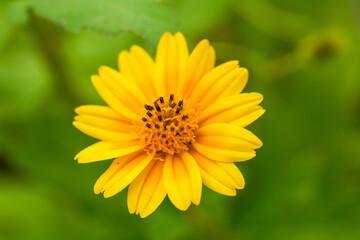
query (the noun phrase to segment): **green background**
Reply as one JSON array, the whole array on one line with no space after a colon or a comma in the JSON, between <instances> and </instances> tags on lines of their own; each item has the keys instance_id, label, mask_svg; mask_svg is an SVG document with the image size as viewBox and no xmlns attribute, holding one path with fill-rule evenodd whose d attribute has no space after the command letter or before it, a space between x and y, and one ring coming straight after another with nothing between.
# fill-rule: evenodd
<instances>
[{"instance_id":1,"label":"green background","mask_svg":"<svg viewBox=\"0 0 360 240\"><path fill-rule=\"evenodd\" d=\"M277 0L200 0L168 1L146 0L120 0L8 1L0 0L0 239L315 239L360 239L360 2L356 0L309 0L299 1ZM77 164L73 159L75 154L95 141L72 127L73 108L83 104L104 104L90 83L90 75L95 74L100 64L117 68L117 54L135 43L143 46L153 55L158 40L164 31L183 31L191 50L201 39L208 38L217 51L217 64L236 59L251 72L245 92L257 91L264 95L263 106L268 112L249 128L263 141L264 146L257 151L257 158L238 164L246 179L246 187L234 197L223 196L204 188L200 206L191 206L187 212L178 211L166 198L157 211L145 219L129 214L126 205L126 190L108 200L93 193L93 184L110 163L109 161L87 164Z\"/></svg>"}]
</instances>

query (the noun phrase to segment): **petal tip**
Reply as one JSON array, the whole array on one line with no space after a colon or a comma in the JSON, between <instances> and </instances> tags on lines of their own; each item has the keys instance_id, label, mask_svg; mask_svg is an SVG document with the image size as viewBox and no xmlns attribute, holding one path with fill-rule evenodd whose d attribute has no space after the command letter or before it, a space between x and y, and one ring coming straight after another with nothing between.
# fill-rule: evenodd
<instances>
[{"instance_id":1,"label":"petal tip","mask_svg":"<svg viewBox=\"0 0 360 240\"><path fill-rule=\"evenodd\" d=\"M115 195L117 193L112 193L108 191L105 191L103 195L105 199L106 198L109 198Z\"/></svg>"},{"instance_id":2,"label":"petal tip","mask_svg":"<svg viewBox=\"0 0 360 240\"><path fill-rule=\"evenodd\" d=\"M198 200L193 200L192 203L198 206L200 203L200 199Z\"/></svg>"},{"instance_id":3,"label":"petal tip","mask_svg":"<svg viewBox=\"0 0 360 240\"><path fill-rule=\"evenodd\" d=\"M97 75L91 75L90 80L91 78L91 82L93 83L94 86L95 84L95 82L99 81L100 77Z\"/></svg>"},{"instance_id":4,"label":"petal tip","mask_svg":"<svg viewBox=\"0 0 360 240\"><path fill-rule=\"evenodd\" d=\"M132 45L130 49L131 54L132 53L136 51L138 51L141 50L139 51L143 50L140 46L136 45Z\"/></svg>"},{"instance_id":5,"label":"petal tip","mask_svg":"<svg viewBox=\"0 0 360 240\"><path fill-rule=\"evenodd\" d=\"M176 32L174 36L177 37L177 36L179 37L183 37L185 36L181 33L183 32Z\"/></svg>"},{"instance_id":6,"label":"petal tip","mask_svg":"<svg viewBox=\"0 0 360 240\"><path fill-rule=\"evenodd\" d=\"M76 117L78 116L76 116L74 117L75 121L72 121L73 126L77 128L78 129L79 122L77 120L76 122Z\"/></svg>"},{"instance_id":7,"label":"petal tip","mask_svg":"<svg viewBox=\"0 0 360 240\"><path fill-rule=\"evenodd\" d=\"M263 100L263 95L261 93L257 93L256 91L256 95L258 96L259 100L263 101L261 100Z\"/></svg>"},{"instance_id":8,"label":"petal tip","mask_svg":"<svg viewBox=\"0 0 360 240\"><path fill-rule=\"evenodd\" d=\"M159 44L162 42L164 41L168 41L169 39L173 37L173 35L169 32L165 32L161 37L159 41ZM159 47L159 46L158 44L158 49Z\"/></svg>"},{"instance_id":9,"label":"petal tip","mask_svg":"<svg viewBox=\"0 0 360 240\"><path fill-rule=\"evenodd\" d=\"M140 214L140 218L142 218L142 219L147 217L152 213L148 213L140 212L139 216Z\"/></svg>"},{"instance_id":10,"label":"petal tip","mask_svg":"<svg viewBox=\"0 0 360 240\"><path fill-rule=\"evenodd\" d=\"M226 195L231 196L236 196L237 194L237 192L238 191L235 190L231 191L231 194L230 192Z\"/></svg>"},{"instance_id":11,"label":"petal tip","mask_svg":"<svg viewBox=\"0 0 360 240\"><path fill-rule=\"evenodd\" d=\"M101 73L107 69L108 67L104 65L102 65L98 68L98 72Z\"/></svg>"},{"instance_id":12,"label":"petal tip","mask_svg":"<svg viewBox=\"0 0 360 240\"><path fill-rule=\"evenodd\" d=\"M204 39L200 41L196 47L196 48L200 49L204 49L204 50L209 48L210 47L210 43L208 39Z\"/></svg>"},{"instance_id":13,"label":"petal tip","mask_svg":"<svg viewBox=\"0 0 360 240\"><path fill-rule=\"evenodd\" d=\"M168 37L173 35L168 31L164 32L165 33L161 36L163 37L165 36Z\"/></svg>"},{"instance_id":14,"label":"petal tip","mask_svg":"<svg viewBox=\"0 0 360 240\"><path fill-rule=\"evenodd\" d=\"M77 106L79 107L74 108L74 112L77 114L80 114L80 110L82 106Z\"/></svg>"}]
</instances>

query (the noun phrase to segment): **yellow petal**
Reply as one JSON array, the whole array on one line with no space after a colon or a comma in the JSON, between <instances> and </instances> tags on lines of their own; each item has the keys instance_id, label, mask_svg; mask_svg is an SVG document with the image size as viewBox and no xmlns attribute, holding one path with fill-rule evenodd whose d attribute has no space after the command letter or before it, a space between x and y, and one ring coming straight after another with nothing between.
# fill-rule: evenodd
<instances>
[{"instance_id":1,"label":"yellow petal","mask_svg":"<svg viewBox=\"0 0 360 240\"><path fill-rule=\"evenodd\" d=\"M179 70L182 74L185 68L189 57L189 53L186 40L185 39L182 33L178 32L179 33L176 33L174 37L175 37L176 46L178 54L179 62Z\"/></svg>"},{"instance_id":2,"label":"yellow petal","mask_svg":"<svg viewBox=\"0 0 360 240\"><path fill-rule=\"evenodd\" d=\"M134 181L130 184L128 192L128 207L131 214L135 212L141 216L142 218L146 217L156 210L156 209L162 202L166 195L166 191L164 185L162 176L164 163L163 161L152 161L139 175Z\"/></svg>"},{"instance_id":3,"label":"yellow petal","mask_svg":"<svg viewBox=\"0 0 360 240\"><path fill-rule=\"evenodd\" d=\"M251 112L244 116L238 119L233 122L231 123L240 127L245 127L249 125L256 120L265 113L265 110L261 108L256 110L252 112Z\"/></svg>"},{"instance_id":4,"label":"yellow petal","mask_svg":"<svg viewBox=\"0 0 360 240\"><path fill-rule=\"evenodd\" d=\"M184 163L189 176L191 189L192 195L192 202L197 205L199 205L201 199L202 187L202 182L199 168L196 162L193 157L193 156L186 152L181 152L180 156Z\"/></svg>"},{"instance_id":5,"label":"yellow petal","mask_svg":"<svg viewBox=\"0 0 360 240\"><path fill-rule=\"evenodd\" d=\"M192 145L198 152L207 157L215 161L228 162L245 161L250 159L255 156L255 151L252 150L262 146L262 143L256 136L246 129L236 126L232 124L222 123L217 123L204 126L200 128L196 131L196 141Z\"/></svg>"},{"instance_id":6,"label":"yellow petal","mask_svg":"<svg viewBox=\"0 0 360 240\"><path fill-rule=\"evenodd\" d=\"M244 188L245 182L243 176L239 170L234 163L226 163L218 162L211 160L207 158L203 155L196 151L192 150L189 152L194 158L199 166L203 182L206 186L215 191L225 195L235 195L236 193L235 189L240 189Z\"/></svg>"},{"instance_id":7,"label":"yellow petal","mask_svg":"<svg viewBox=\"0 0 360 240\"><path fill-rule=\"evenodd\" d=\"M156 210L156 209L161 203L166 196L166 192L165 187L163 181L163 170L164 162L158 160L148 177L143 189L140 199L139 198L138 211L142 218L146 217Z\"/></svg>"},{"instance_id":8,"label":"yellow petal","mask_svg":"<svg viewBox=\"0 0 360 240\"><path fill-rule=\"evenodd\" d=\"M208 187L210 189L221 194L229 196L236 196L236 191L234 188L230 188L224 185L217 179L208 173L201 169L200 170L204 185Z\"/></svg>"},{"instance_id":9,"label":"yellow petal","mask_svg":"<svg viewBox=\"0 0 360 240\"><path fill-rule=\"evenodd\" d=\"M77 159L79 163L86 163L98 161L105 160L118 157L127 155L135 152L143 148L143 146L139 145L138 141L132 142L123 142L119 143L109 142L100 141L86 148L80 152L75 156L75 160Z\"/></svg>"},{"instance_id":10,"label":"yellow petal","mask_svg":"<svg viewBox=\"0 0 360 240\"><path fill-rule=\"evenodd\" d=\"M121 51L118 56L118 64L119 70L121 73L127 77L132 80L137 81L136 76L135 78L134 73L135 75L133 67L131 65L130 55L128 51Z\"/></svg>"},{"instance_id":11,"label":"yellow petal","mask_svg":"<svg viewBox=\"0 0 360 240\"><path fill-rule=\"evenodd\" d=\"M131 126L129 123L121 121L122 120L115 119L99 116L90 115L84 114L79 115L74 117L75 121L89 125L93 127L109 131L121 132L124 133L128 132Z\"/></svg>"},{"instance_id":12,"label":"yellow petal","mask_svg":"<svg viewBox=\"0 0 360 240\"><path fill-rule=\"evenodd\" d=\"M145 167L149 164L153 157L153 156L147 154L147 153L143 152L143 153L133 159L131 159L122 165L122 166L112 177L105 185L102 190L103 192L104 190L104 197L107 198L112 196L120 192L135 179Z\"/></svg>"},{"instance_id":13,"label":"yellow petal","mask_svg":"<svg viewBox=\"0 0 360 240\"><path fill-rule=\"evenodd\" d=\"M102 192L105 185L119 170L121 168L127 163L131 160L136 158L138 156L143 153L143 151L140 151L132 153L131 154L119 157L115 159L107 170L101 175L97 181L94 186L94 190L95 194L98 194Z\"/></svg>"},{"instance_id":14,"label":"yellow petal","mask_svg":"<svg viewBox=\"0 0 360 240\"><path fill-rule=\"evenodd\" d=\"M166 89L166 95L173 93L177 86L179 81L179 74L180 76L179 66L180 66L178 49L177 48L175 39L172 35L168 40L167 47L164 52L166 56L161 56L157 55L157 61L160 57L160 59L165 59L165 64L164 63L164 61L160 60L158 64L158 62L156 62L157 67L159 64L163 64L165 65L159 67L159 69L162 69L166 71L162 72L157 72L157 74L160 74L164 76L157 75L157 77L163 77L163 79Z\"/></svg>"},{"instance_id":15,"label":"yellow petal","mask_svg":"<svg viewBox=\"0 0 360 240\"><path fill-rule=\"evenodd\" d=\"M105 85L103 81L101 80L99 76L93 75L91 78L93 84L99 94L110 107L122 117L129 120L130 121L137 118L138 116L131 110L127 107L125 105L121 100L121 96L116 92L112 89Z\"/></svg>"},{"instance_id":16,"label":"yellow petal","mask_svg":"<svg viewBox=\"0 0 360 240\"><path fill-rule=\"evenodd\" d=\"M205 138L210 136L214 136L220 138L224 137L228 137L237 139L245 141L254 149L258 148L262 146L262 143L260 139L256 137L253 133L246 129L232 124L224 123L214 123L216 124L212 124L204 126L198 129L196 132L197 137L203 137Z\"/></svg>"},{"instance_id":17,"label":"yellow petal","mask_svg":"<svg viewBox=\"0 0 360 240\"><path fill-rule=\"evenodd\" d=\"M141 107L148 101L141 90L145 86L139 86L128 78L117 71L111 68L106 66L99 67L99 73L101 78L106 85L109 89L113 89L115 92L121 96L121 101L125 104L132 109L135 107Z\"/></svg>"},{"instance_id":18,"label":"yellow petal","mask_svg":"<svg viewBox=\"0 0 360 240\"><path fill-rule=\"evenodd\" d=\"M169 33L165 33L160 40L157 51L156 55L155 72L155 83L157 87L157 92L159 96L166 96L172 93L176 93L181 77L188 59L188 50L186 41L184 37L181 33L176 33L174 37Z\"/></svg>"},{"instance_id":19,"label":"yellow petal","mask_svg":"<svg viewBox=\"0 0 360 240\"><path fill-rule=\"evenodd\" d=\"M196 142L192 144L196 150L205 156L215 161L226 162L234 162L245 161L250 159L256 156L255 152L253 151L243 152L235 151L224 149L216 149Z\"/></svg>"},{"instance_id":20,"label":"yellow petal","mask_svg":"<svg viewBox=\"0 0 360 240\"><path fill-rule=\"evenodd\" d=\"M174 52L173 46L174 48L174 39L172 35L168 32L164 33L159 42L156 54L155 69L155 86L158 96L165 96L169 94L168 91L168 87L167 83L169 79L168 78L170 75L170 71L169 66L173 66L176 64L173 62L177 60L173 59L169 59L169 55L171 54L170 49Z\"/></svg>"},{"instance_id":21,"label":"yellow petal","mask_svg":"<svg viewBox=\"0 0 360 240\"><path fill-rule=\"evenodd\" d=\"M245 68L240 68L240 72L238 76L234 81L229 83L229 85L225 86L222 92L219 97L220 98L228 97L233 95L235 94L239 94L244 88L248 80L248 76L249 74L247 69Z\"/></svg>"},{"instance_id":22,"label":"yellow petal","mask_svg":"<svg viewBox=\"0 0 360 240\"><path fill-rule=\"evenodd\" d=\"M201 125L205 125L213 123L229 123L234 121L245 117L255 111L262 108L257 104L260 104L263 99L262 95L258 93L244 93L242 94L237 94L230 97L225 98L213 104L212 104L201 113L199 123Z\"/></svg>"},{"instance_id":23,"label":"yellow petal","mask_svg":"<svg viewBox=\"0 0 360 240\"><path fill-rule=\"evenodd\" d=\"M156 160L150 162L147 166L134 180L129 186L128 190L127 201L127 205L130 213L132 214L136 212L138 215L138 210L137 212L138 207L139 199L148 176L151 172L156 162Z\"/></svg>"},{"instance_id":24,"label":"yellow petal","mask_svg":"<svg viewBox=\"0 0 360 240\"><path fill-rule=\"evenodd\" d=\"M203 99L213 86L219 81L237 68L238 68L238 61L231 61L224 63L216 67L207 73L196 85L193 92L192 91L191 100L195 103L201 103Z\"/></svg>"},{"instance_id":25,"label":"yellow petal","mask_svg":"<svg viewBox=\"0 0 360 240\"><path fill-rule=\"evenodd\" d=\"M163 176L165 188L168 194L170 201L180 210L184 211L190 206L192 199L192 195L189 176L186 167L181 159L177 155L171 156L172 155L167 155L165 162Z\"/></svg>"},{"instance_id":26,"label":"yellow petal","mask_svg":"<svg viewBox=\"0 0 360 240\"><path fill-rule=\"evenodd\" d=\"M80 115L81 114L93 116L97 117L101 117L114 120L119 120L124 121L124 118L123 118L110 108L106 106L92 105L85 105L75 108L75 112Z\"/></svg>"},{"instance_id":27,"label":"yellow petal","mask_svg":"<svg viewBox=\"0 0 360 240\"><path fill-rule=\"evenodd\" d=\"M213 68L215 64L215 52L213 47L209 45L209 41L206 39L200 42L195 48L192 52L187 62L179 87L178 91L178 95L188 97L186 96L190 96L194 88L201 78Z\"/></svg>"},{"instance_id":28,"label":"yellow petal","mask_svg":"<svg viewBox=\"0 0 360 240\"><path fill-rule=\"evenodd\" d=\"M121 132L104 128L101 128L92 123L92 125L87 123L78 121L74 121L73 124L75 127L84 133L88 135L101 140L108 141L119 142L130 141L138 139L138 136L135 134ZM130 131L127 129L122 129L125 131Z\"/></svg>"},{"instance_id":29,"label":"yellow petal","mask_svg":"<svg viewBox=\"0 0 360 240\"><path fill-rule=\"evenodd\" d=\"M246 152L253 152L252 149L253 151L257 147L247 141L240 138L237 138L229 136L220 136L222 137L216 136L199 136L196 138L196 142L203 145L214 148L219 149L224 149L233 151Z\"/></svg>"},{"instance_id":30,"label":"yellow petal","mask_svg":"<svg viewBox=\"0 0 360 240\"><path fill-rule=\"evenodd\" d=\"M220 98L223 93L228 87L230 85L239 78L239 77L242 73L240 72L244 71L240 68L236 68L230 72L213 84L213 85L206 93L200 101L199 103L202 104L199 106L203 109L217 101L221 99L222 98Z\"/></svg>"},{"instance_id":31,"label":"yellow petal","mask_svg":"<svg viewBox=\"0 0 360 240\"><path fill-rule=\"evenodd\" d=\"M156 97L154 83L153 84L154 78L154 71L155 67L153 59L149 55L145 50L138 46L135 45L131 47L130 52L124 51L120 52L118 60L119 64L119 69L121 73L131 80L133 80L139 88L143 93L147 100L152 101Z\"/></svg>"}]
</instances>

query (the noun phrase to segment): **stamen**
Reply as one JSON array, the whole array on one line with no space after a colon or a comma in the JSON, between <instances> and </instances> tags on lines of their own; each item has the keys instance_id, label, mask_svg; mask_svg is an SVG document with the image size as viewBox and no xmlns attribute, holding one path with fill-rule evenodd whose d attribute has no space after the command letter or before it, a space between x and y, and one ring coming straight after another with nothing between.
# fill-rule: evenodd
<instances>
[{"instance_id":1,"label":"stamen","mask_svg":"<svg viewBox=\"0 0 360 240\"><path fill-rule=\"evenodd\" d=\"M162 104L164 103L164 101L163 97L160 97L159 99Z\"/></svg>"},{"instance_id":2,"label":"stamen","mask_svg":"<svg viewBox=\"0 0 360 240\"><path fill-rule=\"evenodd\" d=\"M158 112L161 112L161 109L157 102L155 101L154 103L155 107Z\"/></svg>"},{"instance_id":3,"label":"stamen","mask_svg":"<svg viewBox=\"0 0 360 240\"><path fill-rule=\"evenodd\" d=\"M187 119L189 117L187 115L183 115L182 119L183 121Z\"/></svg>"},{"instance_id":4,"label":"stamen","mask_svg":"<svg viewBox=\"0 0 360 240\"><path fill-rule=\"evenodd\" d=\"M179 101L179 106L182 111L183 107L183 100Z\"/></svg>"},{"instance_id":5,"label":"stamen","mask_svg":"<svg viewBox=\"0 0 360 240\"><path fill-rule=\"evenodd\" d=\"M182 132L184 130L184 126L181 126L180 129Z\"/></svg>"},{"instance_id":6,"label":"stamen","mask_svg":"<svg viewBox=\"0 0 360 240\"><path fill-rule=\"evenodd\" d=\"M151 128L151 125L148 123L145 125L149 128Z\"/></svg>"},{"instance_id":7,"label":"stamen","mask_svg":"<svg viewBox=\"0 0 360 240\"><path fill-rule=\"evenodd\" d=\"M152 117L152 114L149 112L145 113L150 117Z\"/></svg>"},{"instance_id":8,"label":"stamen","mask_svg":"<svg viewBox=\"0 0 360 240\"><path fill-rule=\"evenodd\" d=\"M170 131L174 131L176 129L172 126L170 129L172 130Z\"/></svg>"},{"instance_id":9,"label":"stamen","mask_svg":"<svg viewBox=\"0 0 360 240\"><path fill-rule=\"evenodd\" d=\"M161 136L162 138L166 138L166 134L162 134Z\"/></svg>"},{"instance_id":10,"label":"stamen","mask_svg":"<svg viewBox=\"0 0 360 240\"><path fill-rule=\"evenodd\" d=\"M155 125L155 128L159 129L161 127L159 125L155 123L154 127Z\"/></svg>"},{"instance_id":11,"label":"stamen","mask_svg":"<svg viewBox=\"0 0 360 240\"><path fill-rule=\"evenodd\" d=\"M179 108L177 108L176 113L177 114L182 110Z\"/></svg>"},{"instance_id":12,"label":"stamen","mask_svg":"<svg viewBox=\"0 0 360 240\"><path fill-rule=\"evenodd\" d=\"M174 108L176 105L176 103L174 102L169 106L172 108Z\"/></svg>"},{"instance_id":13,"label":"stamen","mask_svg":"<svg viewBox=\"0 0 360 240\"><path fill-rule=\"evenodd\" d=\"M170 96L169 103L169 107L174 99L174 94L171 94Z\"/></svg>"},{"instance_id":14,"label":"stamen","mask_svg":"<svg viewBox=\"0 0 360 240\"><path fill-rule=\"evenodd\" d=\"M142 121L146 122L148 120L144 117L143 116Z\"/></svg>"},{"instance_id":15,"label":"stamen","mask_svg":"<svg viewBox=\"0 0 360 240\"><path fill-rule=\"evenodd\" d=\"M160 121L162 121L162 115L158 115L159 122Z\"/></svg>"},{"instance_id":16,"label":"stamen","mask_svg":"<svg viewBox=\"0 0 360 240\"><path fill-rule=\"evenodd\" d=\"M145 104L144 106L146 110L151 111L154 109L152 106Z\"/></svg>"}]
</instances>

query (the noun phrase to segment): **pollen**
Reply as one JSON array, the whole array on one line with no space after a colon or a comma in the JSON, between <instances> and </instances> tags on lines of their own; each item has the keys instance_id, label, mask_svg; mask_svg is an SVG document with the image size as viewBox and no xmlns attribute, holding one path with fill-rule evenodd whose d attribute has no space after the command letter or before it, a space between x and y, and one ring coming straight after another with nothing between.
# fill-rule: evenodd
<instances>
[{"instance_id":1,"label":"pollen","mask_svg":"<svg viewBox=\"0 0 360 240\"><path fill-rule=\"evenodd\" d=\"M163 159L164 153L173 155L180 152L189 150L189 146L195 141L195 131L198 127L198 122L199 120L198 113L195 108L187 100L178 100L177 102L173 93L169 97L161 97L154 101L151 105L145 104L143 115L139 117L141 120L136 123L137 134L138 134L141 144L144 145L144 150L149 154L155 154L157 159Z\"/></svg>"}]
</instances>

